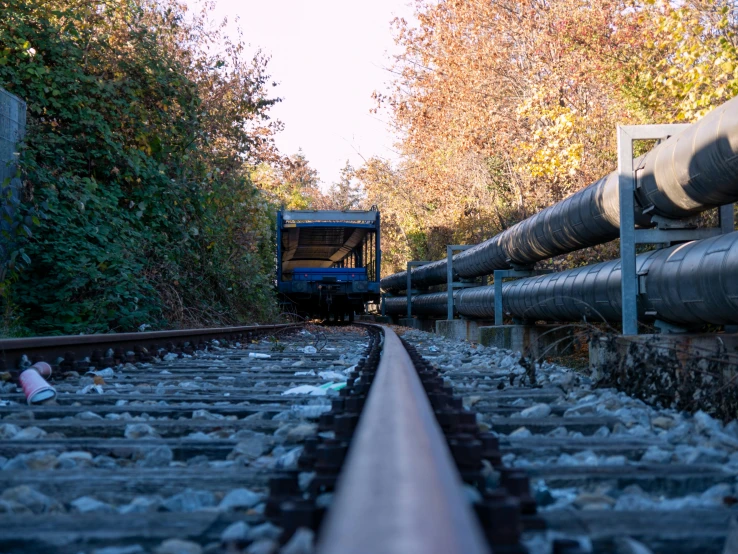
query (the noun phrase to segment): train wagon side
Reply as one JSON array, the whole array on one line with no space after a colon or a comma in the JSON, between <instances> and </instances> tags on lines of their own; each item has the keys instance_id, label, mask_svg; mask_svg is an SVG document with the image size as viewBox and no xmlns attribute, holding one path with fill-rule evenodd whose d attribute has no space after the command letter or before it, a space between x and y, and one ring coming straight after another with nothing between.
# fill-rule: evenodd
<instances>
[{"instance_id":1,"label":"train wagon side","mask_svg":"<svg viewBox=\"0 0 738 554\"><path fill-rule=\"evenodd\" d=\"M300 314L305 316L352 320L354 315L363 313L367 303L379 303L381 257L380 238L380 213L375 210L364 211L292 210L279 212L277 219L277 287L283 301Z\"/></svg>"}]
</instances>

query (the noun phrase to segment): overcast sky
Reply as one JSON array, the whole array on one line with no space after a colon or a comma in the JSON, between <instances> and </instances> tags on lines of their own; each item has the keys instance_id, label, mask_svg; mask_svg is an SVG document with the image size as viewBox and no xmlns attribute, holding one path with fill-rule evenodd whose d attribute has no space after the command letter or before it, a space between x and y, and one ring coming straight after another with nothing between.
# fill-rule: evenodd
<instances>
[{"instance_id":1,"label":"overcast sky","mask_svg":"<svg viewBox=\"0 0 738 554\"><path fill-rule=\"evenodd\" d=\"M337 180L340 170L348 158L355 167L361 164L363 157L377 156L394 159L393 147L394 139L381 115L369 113L374 104L371 95L374 90L384 91L391 74L384 69L389 66L389 55L396 51L389 22L396 16L410 18L412 13L408 0L216 0L216 18L228 16L230 25L238 24L244 30L244 37L254 50L260 48L273 57L269 65L271 74L279 84L276 95L284 100L273 108L273 115L284 122L286 129L275 138L281 152L290 155L302 148L312 167L317 169L325 186ZM240 16L240 21L234 24L234 16ZM198 0L188 0L193 7Z\"/></svg>"}]
</instances>

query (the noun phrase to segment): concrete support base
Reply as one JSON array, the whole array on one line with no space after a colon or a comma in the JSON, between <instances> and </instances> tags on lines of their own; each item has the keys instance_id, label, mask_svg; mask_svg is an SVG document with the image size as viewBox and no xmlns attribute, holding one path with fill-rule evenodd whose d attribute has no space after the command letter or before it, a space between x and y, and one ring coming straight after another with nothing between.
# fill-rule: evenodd
<instances>
[{"instance_id":1,"label":"concrete support base","mask_svg":"<svg viewBox=\"0 0 738 554\"><path fill-rule=\"evenodd\" d=\"M617 388L646 401L655 402L681 410L694 411L700 409L719 418L735 418L738 408L738 383L733 381L738 373L738 334L653 334L653 335L619 336L612 335L595 337L589 342L589 360L593 379Z\"/></svg>"},{"instance_id":2,"label":"concrete support base","mask_svg":"<svg viewBox=\"0 0 738 554\"><path fill-rule=\"evenodd\" d=\"M402 326L416 329L431 332L433 332L434 328L434 322L431 320L423 319L414 317L410 318L405 317L398 320L398 324Z\"/></svg>"},{"instance_id":3,"label":"concrete support base","mask_svg":"<svg viewBox=\"0 0 738 554\"><path fill-rule=\"evenodd\" d=\"M376 323L385 324L393 324L393 320L391 316L376 316L375 319Z\"/></svg>"},{"instance_id":4,"label":"concrete support base","mask_svg":"<svg viewBox=\"0 0 738 554\"><path fill-rule=\"evenodd\" d=\"M565 355L571 352L572 342L572 331L570 327L564 327L557 325L504 325L500 326L488 326L479 328L479 341L482 345L517 351L536 358L541 357L545 358Z\"/></svg>"},{"instance_id":5,"label":"concrete support base","mask_svg":"<svg viewBox=\"0 0 738 554\"><path fill-rule=\"evenodd\" d=\"M418 329L422 329L422 325L420 320L416 318L409 318L405 317L403 318L399 318L398 324L401 326L411 328Z\"/></svg>"},{"instance_id":6,"label":"concrete support base","mask_svg":"<svg viewBox=\"0 0 738 554\"><path fill-rule=\"evenodd\" d=\"M356 316L356 321L365 322L375 322L376 320L376 316L367 314L364 314Z\"/></svg>"},{"instance_id":7,"label":"concrete support base","mask_svg":"<svg viewBox=\"0 0 738 554\"><path fill-rule=\"evenodd\" d=\"M480 342L480 328L485 325L489 325L488 321L477 321L458 319L453 320L437 320L435 323L435 332L440 335L450 339L465 340L472 342Z\"/></svg>"}]
</instances>

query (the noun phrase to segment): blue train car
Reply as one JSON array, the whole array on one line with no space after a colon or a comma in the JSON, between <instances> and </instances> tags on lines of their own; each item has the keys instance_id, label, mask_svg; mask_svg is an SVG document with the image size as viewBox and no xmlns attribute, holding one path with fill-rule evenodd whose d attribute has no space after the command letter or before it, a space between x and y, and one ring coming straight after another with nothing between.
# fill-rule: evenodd
<instances>
[{"instance_id":1,"label":"blue train car","mask_svg":"<svg viewBox=\"0 0 738 554\"><path fill-rule=\"evenodd\" d=\"M380 215L378 211L279 211L277 221L277 287L285 303L289 304L299 313L305 316L341 319L346 317L351 321L355 313L363 313L366 303L379 301L381 252L380 245Z\"/></svg>"}]
</instances>

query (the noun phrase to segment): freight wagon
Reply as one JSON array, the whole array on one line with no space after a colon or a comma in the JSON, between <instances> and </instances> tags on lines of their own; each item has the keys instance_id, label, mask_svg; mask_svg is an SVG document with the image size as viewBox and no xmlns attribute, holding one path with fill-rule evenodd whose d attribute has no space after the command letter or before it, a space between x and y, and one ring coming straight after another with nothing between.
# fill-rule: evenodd
<instances>
[{"instance_id":1,"label":"freight wagon","mask_svg":"<svg viewBox=\"0 0 738 554\"><path fill-rule=\"evenodd\" d=\"M352 321L355 314L363 313L368 303L378 303L381 255L380 244L380 214L377 210L363 211L279 211L277 221L277 287L283 302L292 310L303 316L339 320L346 318Z\"/></svg>"}]
</instances>

